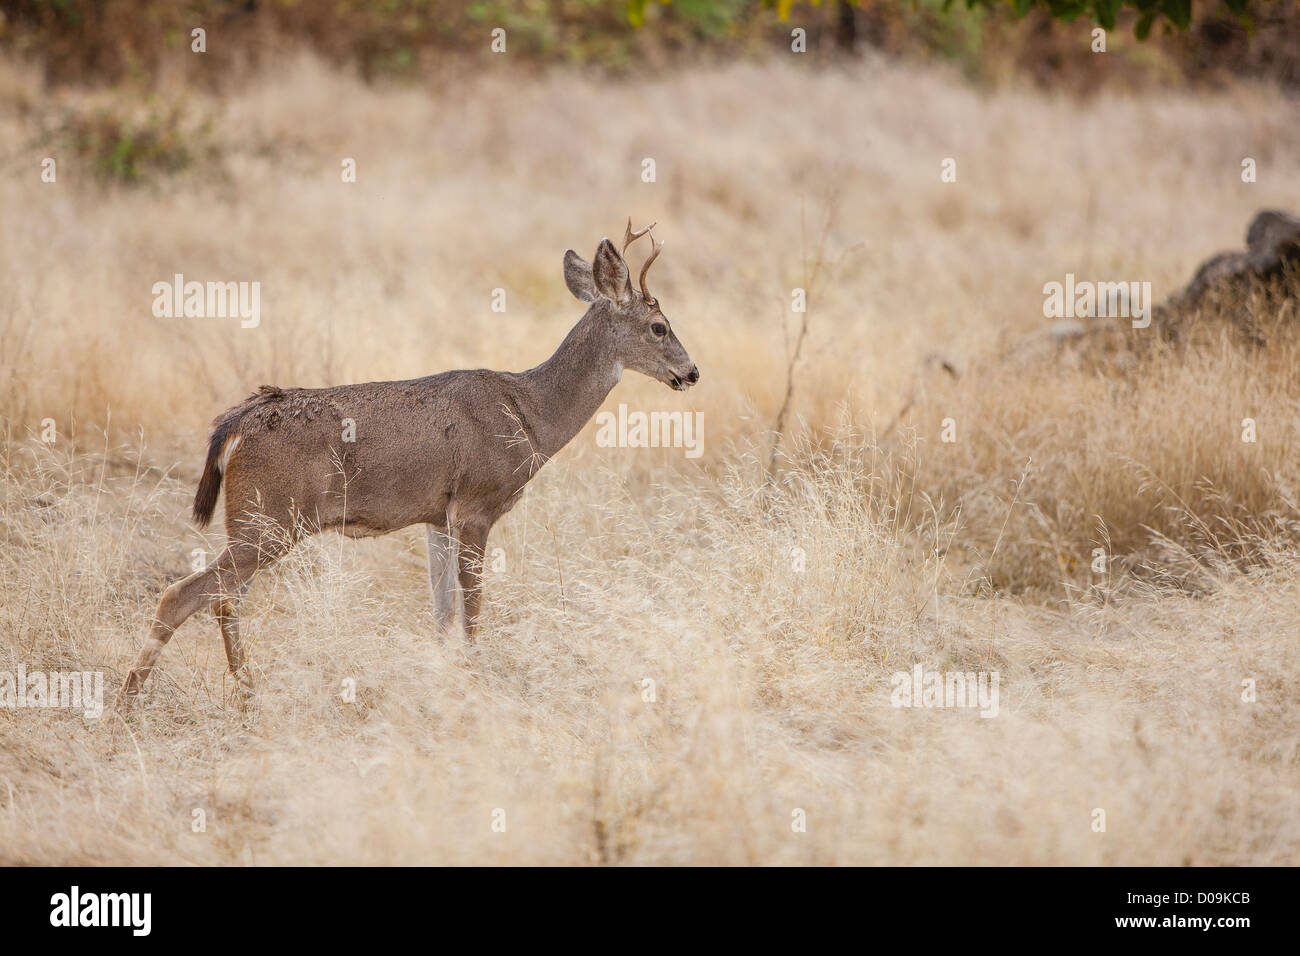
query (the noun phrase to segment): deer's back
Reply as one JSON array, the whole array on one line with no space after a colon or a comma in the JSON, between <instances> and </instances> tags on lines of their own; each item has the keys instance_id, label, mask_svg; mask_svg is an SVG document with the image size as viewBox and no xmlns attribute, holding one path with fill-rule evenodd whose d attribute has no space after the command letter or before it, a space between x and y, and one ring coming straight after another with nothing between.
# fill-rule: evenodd
<instances>
[{"instance_id":1,"label":"deer's back","mask_svg":"<svg viewBox=\"0 0 1300 956\"><path fill-rule=\"evenodd\" d=\"M516 440L520 425L508 411L517 407L510 375L484 370L464 370L406 381L378 382L313 389L264 387L216 420L218 428L226 421L240 440L226 470L227 515L243 510L270 514L280 520L293 509L321 528L345 526L354 535L383 533L417 523L444 524L449 503L500 514L530 475L528 442Z\"/></svg>"}]
</instances>

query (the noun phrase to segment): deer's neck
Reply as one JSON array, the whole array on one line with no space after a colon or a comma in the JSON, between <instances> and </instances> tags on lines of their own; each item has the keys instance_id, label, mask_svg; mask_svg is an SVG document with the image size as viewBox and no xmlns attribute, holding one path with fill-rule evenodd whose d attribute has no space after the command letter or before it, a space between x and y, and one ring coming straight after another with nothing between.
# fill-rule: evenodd
<instances>
[{"instance_id":1,"label":"deer's neck","mask_svg":"<svg viewBox=\"0 0 1300 956\"><path fill-rule=\"evenodd\" d=\"M554 354L544 363L522 374L525 401L532 406L532 423L540 448L534 449L549 459L566 445L591 419L621 376L622 368L615 354L610 316L592 309L569 333Z\"/></svg>"}]
</instances>

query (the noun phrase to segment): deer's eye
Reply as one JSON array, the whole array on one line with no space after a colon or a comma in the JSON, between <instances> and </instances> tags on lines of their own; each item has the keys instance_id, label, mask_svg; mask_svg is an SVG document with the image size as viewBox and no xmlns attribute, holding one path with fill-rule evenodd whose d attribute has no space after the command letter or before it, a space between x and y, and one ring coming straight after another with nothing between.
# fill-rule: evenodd
<instances>
[{"instance_id":1,"label":"deer's eye","mask_svg":"<svg viewBox=\"0 0 1300 956\"><path fill-rule=\"evenodd\" d=\"M667 331L666 325L656 322L651 324L651 331L657 336L663 337Z\"/></svg>"}]
</instances>

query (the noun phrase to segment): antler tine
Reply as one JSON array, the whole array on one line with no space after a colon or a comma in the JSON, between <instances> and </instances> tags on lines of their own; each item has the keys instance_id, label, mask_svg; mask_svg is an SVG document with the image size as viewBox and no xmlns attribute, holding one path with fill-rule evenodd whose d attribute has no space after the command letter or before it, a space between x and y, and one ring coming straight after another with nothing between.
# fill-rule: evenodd
<instances>
[{"instance_id":1,"label":"antler tine","mask_svg":"<svg viewBox=\"0 0 1300 956\"><path fill-rule=\"evenodd\" d=\"M657 225L657 221L652 223L638 231L634 232L631 225L631 218L629 217L626 228L624 241L621 254L625 255L627 249L630 244L637 239L649 233L652 228Z\"/></svg>"},{"instance_id":2,"label":"antler tine","mask_svg":"<svg viewBox=\"0 0 1300 956\"><path fill-rule=\"evenodd\" d=\"M662 250L664 245L663 241L655 241L651 233L652 252L645 261L640 272L639 281L644 300L648 303L654 303L656 300L649 294L646 284L646 276L650 267ZM647 227L645 231L649 233L651 227Z\"/></svg>"},{"instance_id":3,"label":"antler tine","mask_svg":"<svg viewBox=\"0 0 1300 956\"><path fill-rule=\"evenodd\" d=\"M645 301L652 303L656 302L648 292L645 281L648 270L663 248L664 242L655 240L651 231L657 224L657 221L651 223L639 231L633 231L631 225L631 218L629 217L626 229L622 253L625 254L628 247L631 243L642 236L649 235L652 246L652 252L645 261L641 270L639 280L640 287Z\"/></svg>"}]
</instances>

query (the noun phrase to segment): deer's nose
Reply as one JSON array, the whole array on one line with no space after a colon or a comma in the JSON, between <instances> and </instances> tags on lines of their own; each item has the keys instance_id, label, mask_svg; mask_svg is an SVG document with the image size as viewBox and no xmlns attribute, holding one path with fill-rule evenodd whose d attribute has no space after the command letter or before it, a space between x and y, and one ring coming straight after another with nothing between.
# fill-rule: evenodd
<instances>
[{"instance_id":1,"label":"deer's nose","mask_svg":"<svg viewBox=\"0 0 1300 956\"><path fill-rule=\"evenodd\" d=\"M700 374L698 368L694 365L686 377L688 382L693 384L699 380Z\"/></svg>"}]
</instances>

